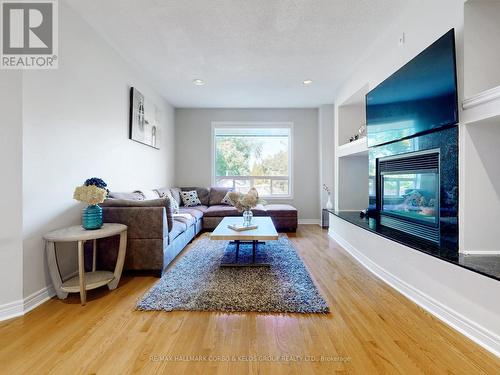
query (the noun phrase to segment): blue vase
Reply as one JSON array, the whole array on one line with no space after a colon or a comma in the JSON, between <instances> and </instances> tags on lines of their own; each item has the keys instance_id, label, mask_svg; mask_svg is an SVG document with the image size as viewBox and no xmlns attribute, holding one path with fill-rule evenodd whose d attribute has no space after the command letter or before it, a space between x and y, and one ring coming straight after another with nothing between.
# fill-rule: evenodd
<instances>
[{"instance_id":1,"label":"blue vase","mask_svg":"<svg viewBox=\"0 0 500 375\"><path fill-rule=\"evenodd\" d=\"M87 230L93 230L101 228L103 224L102 209L99 205L89 205L83 210L82 217L82 227Z\"/></svg>"}]
</instances>

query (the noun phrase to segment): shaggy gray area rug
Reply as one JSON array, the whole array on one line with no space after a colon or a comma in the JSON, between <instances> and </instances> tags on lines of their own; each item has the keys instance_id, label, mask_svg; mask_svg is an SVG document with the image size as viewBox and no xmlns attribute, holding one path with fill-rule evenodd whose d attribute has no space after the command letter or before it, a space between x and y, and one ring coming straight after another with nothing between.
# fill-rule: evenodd
<instances>
[{"instance_id":1,"label":"shaggy gray area rug","mask_svg":"<svg viewBox=\"0 0 500 375\"><path fill-rule=\"evenodd\" d=\"M164 274L158 283L153 286L137 304L137 310L162 310L166 311L181 310L238 312L250 311L284 313L329 313L329 307L318 291L303 263L286 235L280 235L279 241L269 241L258 246L256 261L270 263L272 267L220 267L221 262L234 261L234 245L228 246L228 241L211 241L205 233L176 264ZM251 257L251 244L240 246L240 259Z\"/></svg>"}]
</instances>

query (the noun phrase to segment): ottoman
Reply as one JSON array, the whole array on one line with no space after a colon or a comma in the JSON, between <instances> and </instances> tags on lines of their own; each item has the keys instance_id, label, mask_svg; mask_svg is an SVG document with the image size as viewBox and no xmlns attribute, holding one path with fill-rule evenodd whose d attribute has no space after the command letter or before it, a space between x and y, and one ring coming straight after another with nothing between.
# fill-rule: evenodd
<instances>
[{"instance_id":1,"label":"ottoman","mask_svg":"<svg viewBox=\"0 0 500 375\"><path fill-rule=\"evenodd\" d=\"M297 228L298 222L298 213L296 208L290 205L286 204L270 204L265 206L266 213L272 220L275 226L276 230L280 231L284 231L295 232Z\"/></svg>"}]
</instances>

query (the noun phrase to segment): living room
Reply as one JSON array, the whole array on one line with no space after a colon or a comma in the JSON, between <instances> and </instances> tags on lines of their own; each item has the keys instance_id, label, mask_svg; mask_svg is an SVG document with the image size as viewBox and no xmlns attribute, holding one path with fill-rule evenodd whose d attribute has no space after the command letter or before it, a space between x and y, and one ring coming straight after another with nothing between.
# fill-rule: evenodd
<instances>
[{"instance_id":1,"label":"living room","mask_svg":"<svg viewBox=\"0 0 500 375\"><path fill-rule=\"evenodd\" d=\"M174 373L497 373L500 369L500 249L497 238L500 219L500 174L498 168L500 129L500 72L498 62L500 7L497 1L481 0L272 1L162 2L47 0L51 8L31 8L22 1L2 1L1 132L2 206L4 210L0 235L0 357L5 373L159 373L167 371ZM402 101L408 91L425 92L425 84L452 91L449 101L380 110L377 106L392 95ZM23 42L50 45L51 53L29 61L39 50L25 54ZM48 13L51 21L51 43L40 26ZM401 120L401 108L411 120L429 127L423 130ZM22 16L34 13L23 38Z\"/></svg>"}]
</instances>

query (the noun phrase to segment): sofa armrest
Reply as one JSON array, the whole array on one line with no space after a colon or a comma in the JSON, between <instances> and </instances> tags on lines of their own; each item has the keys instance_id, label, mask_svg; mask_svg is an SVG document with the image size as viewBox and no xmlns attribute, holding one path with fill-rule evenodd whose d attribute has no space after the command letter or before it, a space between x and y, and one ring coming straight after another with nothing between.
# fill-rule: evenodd
<instances>
[{"instance_id":1,"label":"sofa armrest","mask_svg":"<svg viewBox=\"0 0 500 375\"><path fill-rule=\"evenodd\" d=\"M109 223L120 223L128 226L128 239L162 239L168 235L169 231L169 227L167 219L166 208L164 207L127 207L103 206L103 221Z\"/></svg>"}]
</instances>

